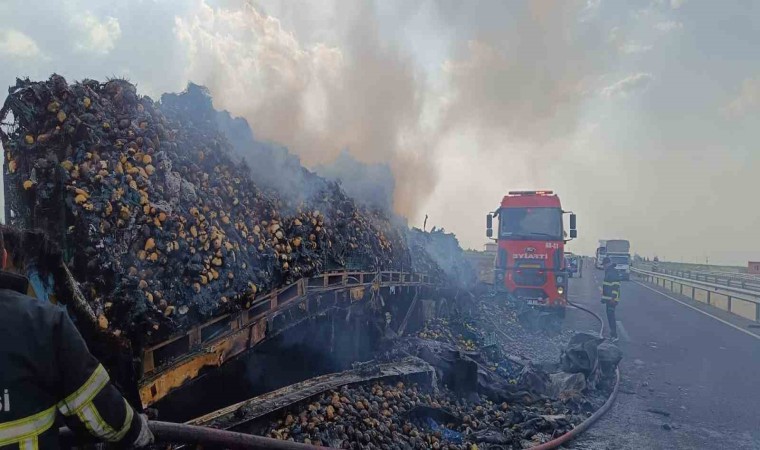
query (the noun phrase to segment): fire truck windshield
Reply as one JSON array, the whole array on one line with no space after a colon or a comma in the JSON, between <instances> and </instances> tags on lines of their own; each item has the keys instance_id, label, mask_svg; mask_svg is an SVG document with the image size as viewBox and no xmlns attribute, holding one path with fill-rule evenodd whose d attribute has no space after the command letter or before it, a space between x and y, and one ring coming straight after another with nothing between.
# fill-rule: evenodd
<instances>
[{"instance_id":1,"label":"fire truck windshield","mask_svg":"<svg viewBox=\"0 0 760 450\"><path fill-rule=\"evenodd\" d=\"M499 212L500 224L500 239L544 239L559 240L563 239L562 216L562 211L558 208L504 208Z\"/></svg>"}]
</instances>

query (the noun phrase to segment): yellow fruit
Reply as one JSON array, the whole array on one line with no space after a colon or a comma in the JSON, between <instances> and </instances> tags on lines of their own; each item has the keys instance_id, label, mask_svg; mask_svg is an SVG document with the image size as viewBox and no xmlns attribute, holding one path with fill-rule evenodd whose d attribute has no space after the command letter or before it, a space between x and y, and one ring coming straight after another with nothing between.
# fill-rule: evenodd
<instances>
[{"instance_id":1,"label":"yellow fruit","mask_svg":"<svg viewBox=\"0 0 760 450\"><path fill-rule=\"evenodd\" d=\"M52 113L54 113L58 112L60 108L60 104L58 102L54 101L50 103L49 103L47 107L47 110Z\"/></svg>"},{"instance_id":2,"label":"yellow fruit","mask_svg":"<svg viewBox=\"0 0 760 450\"><path fill-rule=\"evenodd\" d=\"M23 188L26 190L28 190L32 188L34 184L31 180L27 180L23 182Z\"/></svg>"},{"instance_id":3,"label":"yellow fruit","mask_svg":"<svg viewBox=\"0 0 760 450\"><path fill-rule=\"evenodd\" d=\"M149 155L144 155L142 159L143 164L147 165L152 163L152 157Z\"/></svg>"},{"instance_id":4,"label":"yellow fruit","mask_svg":"<svg viewBox=\"0 0 760 450\"><path fill-rule=\"evenodd\" d=\"M83 104L85 108L89 108L91 105L91 99L88 97L84 97L83 102Z\"/></svg>"},{"instance_id":5,"label":"yellow fruit","mask_svg":"<svg viewBox=\"0 0 760 450\"><path fill-rule=\"evenodd\" d=\"M155 167L152 165L148 164L145 168L144 170L147 175L148 176L152 176L155 172Z\"/></svg>"},{"instance_id":6,"label":"yellow fruit","mask_svg":"<svg viewBox=\"0 0 760 450\"><path fill-rule=\"evenodd\" d=\"M156 253L151 253L149 257L149 260L153 262L156 262L158 259L158 254Z\"/></svg>"},{"instance_id":7,"label":"yellow fruit","mask_svg":"<svg viewBox=\"0 0 760 450\"><path fill-rule=\"evenodd\" d=\"M67 116L65 112L63 111L59 111L57 115L57 118L59 122L63 122L66 120Z\"/></svg>"},{"instance_id":8,"label":"yellow fruit","mask_svg":"<svg viewBox=\"0 0 760 450\"><path fill-rule=\"evenodd\" d=\"M9 162L8 166L9 170L9 173L14 173L16 169L16 165L17 167L15 160L13 160Z\"/></svg>"},{"instance_id":9,"label":"yellow fruit","mask_svg":"<svg viewBox=\"0 0 760 450\"><path fill-rule=\"evenodd\" d=\"M34 136L30 135L26 135L25 138L25 142L30 145L34 143L35 141L35 140Z\"/></svg>"},{"instance_id":10,"label":"yellow fruit","mask_svg":"<svg viewBox=\"0 0 760 450\"><path fill-rule=\"evenodd\" d=\"M109 324L109 323L106 317L102 314L98 316L98 324L101 329L107 329Z\"/></svg>"},{"instance_id":11,"label":"yellow fruit","mask_svg":"<svg viewBox=\"0 0 760 450\"><path fill-rule=\"evenodd\" d=\"M155 248L155 240L152 238L150 238L146 241L144 249L147 251L149 251Z\"/></svg>"}]
</instances>

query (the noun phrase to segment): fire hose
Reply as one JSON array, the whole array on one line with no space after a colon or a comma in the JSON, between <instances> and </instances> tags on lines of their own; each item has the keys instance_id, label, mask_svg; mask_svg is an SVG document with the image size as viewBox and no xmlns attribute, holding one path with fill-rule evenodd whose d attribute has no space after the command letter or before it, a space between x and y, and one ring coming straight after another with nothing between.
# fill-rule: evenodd
<instances>
[{"instance_id":1,"label":"fire hose","mask_svg":"<svg viewBox=\"0 0 760 450\"><path fill-rule=\"evenodd\" d=\"M619 368L616 368L615 375L615 384L612 392L602 407L576 427L558 437L537 446L531 447L532 450L546 450L555 449L578 436L585 431L610 409L614 403L618 393L620 378ZM584 311L593 316L599 321L601 325L600 329L599 336L603 337L605 327L603 319L597 314L581 306L568 301L569 305L577 309Z\"/></svg>"},{"instance_id":2,"label":"fire hose","mask_svg":"<svg viewBox=\"0 0 760 450\"><path fill-rule=\"evenodd\" d=\"M262 450L306 450L325 449L325 447L294 442L212 428L175 423L156 421L149 421L148 423L157 443L176 444L191 444L205 446L216 446L233 449ZM75 442L80 445L83 441L69 429L64 427L59 429L59 439L63 442Z\"/></svg>"}]
</instances>

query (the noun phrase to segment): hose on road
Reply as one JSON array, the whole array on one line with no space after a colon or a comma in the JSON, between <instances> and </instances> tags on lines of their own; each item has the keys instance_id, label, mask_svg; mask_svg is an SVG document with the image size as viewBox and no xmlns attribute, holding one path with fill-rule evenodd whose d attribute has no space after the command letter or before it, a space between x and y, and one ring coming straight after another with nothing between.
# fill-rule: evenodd
<instances>
[{"instance_id":1,"label":"hose on road","mask_svg":"<svg viewBox=\"0 0 760 450\"><path fill-rule=\"evenodd\" d=\"M619 369L616 369L616 381L612 392L603 406L592 415L572 430L552 440L530 448L533 450L546 450L558 448L561 445L573 439L588 429L592 425L612 407L617 396L618 392L620 377Z\"/></svg>"},{"instance_id":2,"label":"hose on road","mask_svg":"<svg viewBox=\"0 0 760 450\"><path fill-rule=\"evenodd\" d=\"M324 447L246 434L211 428L175 423L156 421L149 421L148 423L157 443L172 444L188 444L235 449L260 450L307 450L326 449ZM82 441L69 428L59 428L59 439L63 442L71 442L81 445Z\"/></svg>"},{"instance_id":3,"label":"hose on road","mask_svg":"<svg viewBox=\"0 0 760 450\"><path fill-rule=\"evenodd\" d=\"M568 300L567 303L571 306L575 308L583 311L591 315L599 321L600 325L599 338L603 338L604 333L605 329L605 324L603 319L599 315L588 309L579 305Z\"/></svg>"},{"instance_id":4,"label":"hose on road","mask_svg":"<svg viewBox=\"0 0 760 450\"><path fill-rule=\"evenodd\" d=\"M149 423L150 428L157 440L164 442L178 442L200 444L204 446L223 446L227 448L233 448L257 450L291 450L324 449L324 447L252 435L205 427L174 423L153 421Z\"/></svg>"},{"instance_id":5,"label":"hose on road","mask_svg":"<svg viewBox=\"0 0 760 450\"><path fill-rule=\"evenodd\" d=\"M612 406L617 397L620 380L620 375L619 368L616 368L615 377L615 383L612 392L602 407L572 430L558 437L537 446L531 447L531 450L546 450L555 449L578 436L585 431L609 410ZM597 314L592 311L574 303L568 301L569 305L575 308L583 311L595 317L600 322L600 329L599 336L603 337L605 327L604 320Z\"/></svg>"}]
</instances>

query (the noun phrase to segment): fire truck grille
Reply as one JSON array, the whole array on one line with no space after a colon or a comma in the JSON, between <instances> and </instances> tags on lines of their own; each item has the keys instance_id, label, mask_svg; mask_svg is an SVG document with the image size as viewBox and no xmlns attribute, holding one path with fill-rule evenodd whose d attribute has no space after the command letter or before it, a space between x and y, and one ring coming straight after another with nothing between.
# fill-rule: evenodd
<instances>
[{"instance_id":1,"label":"fire truck grille","mask_svg":"<svg viewBox=\"0 0 760 450\"><path fill-rule=\"evenodd\" d=\"M541 299L547 296L544 293L543 289L531 288L516 288L514 292L515 296L522 299Z\"/></svg>"},{"instance_id":2,"label":"fire truck grille","mask_svg":"<svg viewBox=\"0 0 760 450\"><path fill-rule=\"evenodd\" d=\"M513 275L513 279L516 285L521 286L543 286L546 282L546 273L544 268L524 268L522 263L518 263Z\"/></svg>"}]
</instances>

